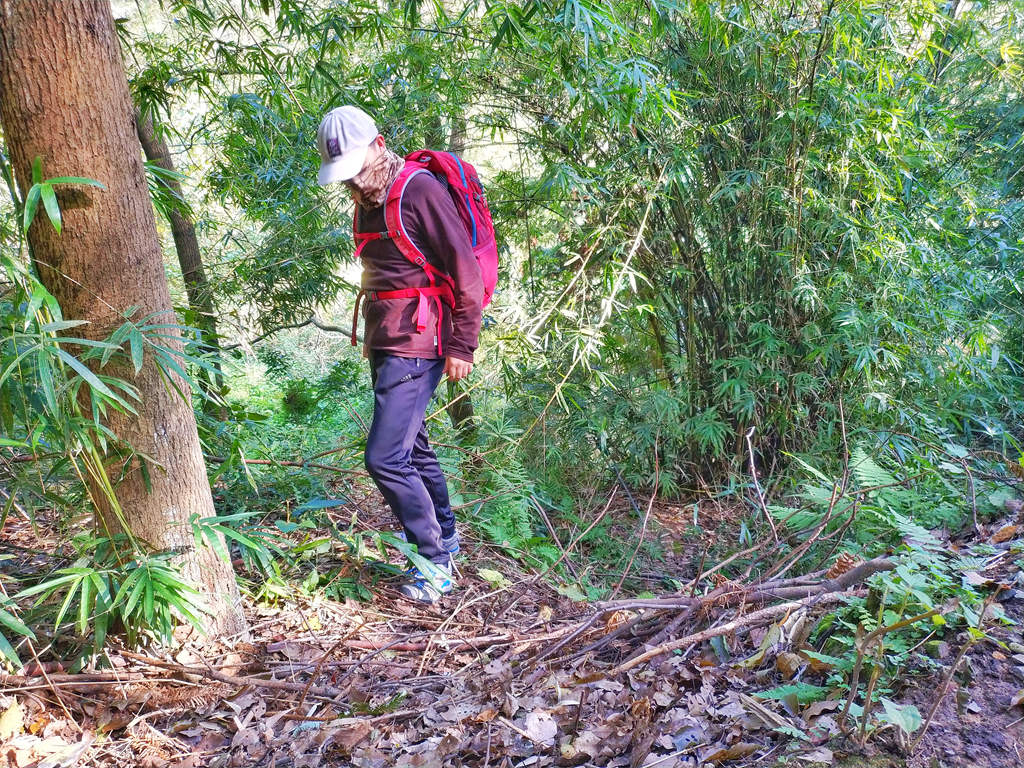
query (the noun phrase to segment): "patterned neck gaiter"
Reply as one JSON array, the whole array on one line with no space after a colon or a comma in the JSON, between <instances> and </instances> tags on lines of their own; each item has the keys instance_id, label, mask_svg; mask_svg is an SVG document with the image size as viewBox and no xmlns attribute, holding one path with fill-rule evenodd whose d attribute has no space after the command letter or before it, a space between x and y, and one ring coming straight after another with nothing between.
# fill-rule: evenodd
<instances>
[{"instance_id":1,"label":"patterned neck gaiter","mask_svg":"<svg viewBox=\"0 0 1024 768\"><path fill-rule=\"evenodd\" d=\"M384 149L371 164L364 168L352 179L348 183L356 203L366 209L371 209L379 207L385 202L389 188L404 166L405 162L403 158L388 149Z\"/></svg>"}]
</instances>

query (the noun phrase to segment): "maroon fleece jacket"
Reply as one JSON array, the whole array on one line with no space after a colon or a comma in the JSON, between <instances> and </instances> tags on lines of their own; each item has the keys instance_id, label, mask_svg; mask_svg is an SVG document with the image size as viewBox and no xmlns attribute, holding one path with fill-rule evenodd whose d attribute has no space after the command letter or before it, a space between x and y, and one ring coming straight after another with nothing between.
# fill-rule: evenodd
<instances>
[{"instance_id":1,"label":"maroon fleece jacket","mask_svg":"<svg viewBox=\"0 0 1024 768\"><path fill-rule=\"evenodd\" d=\"M446 189L430 173L418 173L408 183L402 201L402 217L409 235L431 265L454 278L455 310L442 303L442 354L471 362L477 345L482 313L483 285L480 270L465 228ZM366 300L363 305L364 329L364 356L375 350L403 357L438 358L436 302L429 300L431 315L425 331L419 334L416 329L417 298ZM361 285L364 291L385 291L429 286L428 273L405 258L391 239L367 241L361 253L363 268ZM384 205L368 210L356 204L356 230L365 233L387 231Z\"/></svg>"}]
</instances>

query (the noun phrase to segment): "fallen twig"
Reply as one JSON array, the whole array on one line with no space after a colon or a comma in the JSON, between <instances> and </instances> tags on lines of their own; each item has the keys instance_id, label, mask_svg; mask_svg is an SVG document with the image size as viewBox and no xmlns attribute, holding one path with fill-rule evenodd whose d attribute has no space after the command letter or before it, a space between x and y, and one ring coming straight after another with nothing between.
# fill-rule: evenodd
<instances>
[{"instance_id":1,"label":"fallen twig","mask_svg":"<svg viewBox=\"0 0 1024 768\"><path fill-rule=\"evenodd\" d=\"M755 602L770 599L790 599L829 592L841 591L866 580L876 573L892 570L896 567L896 562L882 556L867 561L832 579L827 579L816 584L774 587L769 582L750 592L747 596L747 602Z\"/></svg>"},{"instance_id":2,"label":"fallen twig","mask_svg":"<svg viewBox=\"0 0 1024 768\"><path fill-rule=\"evenodd\" d=\"M6 675L0 677L0 688L5 694L46 690L52 692L56 689L71 692L73 696L78 691L93 691L115 687L119 685L143 682L152 679L142 675L135 676L119 679L114 678L91 680L53 680L49 683L43 682L41 678L25 678L21 676ZM90 675L70 675L67 677L93 677Z\"/></svg>"},{"instance_id":3,"label":"fallen twig","mask_svg":"<svg viewBox=\"0 0 1024 768\"><path fill-rule=\"evenodd\" d=\"M373 724L406 717L422 715L422 710L416 709L404 709L373 716L361 717L315 716L307 716L286 712L282 714L282 719L294 721L331 723L336 726L341 726L350 724L361 723Z\"/></svg>"},{"instance_id":4,"label":"fallen twig","mask_svg":"<svg viewBox=\"0 0 1024 768\"><path fill-rule=\"evenodd\" d=\"M447 650L457 650L468 647L477 648L484 648L490 645L516 640L514 635L507 633L506 634L477 637L463 638L451 643L446 643L442 640L436 640L433 644L441 645ZM393 643L389 644L367 640L351 640L345 644L350 647L362 650L384 650L414 652L423 651L428 645L428 641L409 643Z\"/></svg>"},{"instance_id":5,"label":"fallen twig","mask_svg":"<svg viewBox=\"0 0 1024 768\"><path fill-rule=\"evenodd\" d=\"M749 461L751 473L757 495L758 502L763 514L771 529L775 543L779 541L778 531L764 500L764 495L759 482L752 443L752 437L757 427L752 425L745 435L748 448Z\"/></svg>"},{"instance_id":6,"label":"fallen twig","mask_svg":"<svg viewBox=\"0 0 1024 768\"><path fill-rule=\"evenodd\" d=\"M332 647L322 654L313 672L310 676L295 708L301 707L306 698L312 684L313 680L317 678L321 672L325 663L338 647L347 641L351 642L351 636L362 629L364 625L362 623L352 628L346 635L337 640Z\"/></svg>"},{"instance_id":7,"label":"fallen twig","mask_svg":"<svg viewBox=\"0 0 1024 768\"><path fill-rule=\"evenodd\" d=\"M197 667L193 667L167 662L127 651L121 651L121 655L148 665L171 670L184 674L196 675L232 685L258 687L300 693L311 694L332 700L342 695L342 691L331 687L309 686L302 684L276 680L269 680L253 677L243 677L221 673L214 670Z\"/></svg>"},{"instance_id":8,"label":"fallen twig","mask_svg":"<svg viewBox=\"0 0 1024 768\"><path fill-rule=\"evenodd\" d=\"M81 726L74 720L57 687L53 681L53 676L46 671L45 665L41 662L33 644L31 640L27 640L28 647L38 669L48 688L51 690L59 705L74 727L79 733L83 733Z\"/></svg>"},{"instance_id":9,"label":"fallen twig","mask_svg":"<svg viewBox=\"0 0 1024 768\"><path fill-rule=\"evenodd\" d=\"M368 476L368 473L364 470L352 469L308 461L269 460L261 459L242 459L240 461L248 465L291 467L303 468L310 467L345 474ZM208 455L204 455L205 460L216 463L224 463L230 460L226 458Z\"/></svg>"},{"instance_id":10,"label":"fallen twig","mask_svg":"<svg viewBox=\"0 0 1024 768\"><path fill-rule=\"evenodd\" d=\"M756 604L774 600L804 599L844 591L877 573L895 568L895 563L887 558L881 557L865 562L835 578L807 584L801 584L808 576L799 577L761 584L753 589L737 589L735 585L723 586L702 597L673 596L664 598L622 600L597 603L597 612L582 622L566 637L538 656L537 662L547 659L592 627L604 615L619 611L642 610L679 610L684 612L671 623L672 631L697 609L707 606L725 607L741 603ZM659 641L667 633L661 632L657 637Z\"/></svg>"},{"instance_id":11,"label":"fallen twig","mask_svg":"<svg viewBox=\"0 0 1024 768\"><path fill-rule=\"evenodd\" d=\"M768 622L777 616L786 614L796 610L814 605L823 605L840 602L844 596L840 593L829 593L814 596L798 601L784 603L767 607L714 628L710 628L658 646L628 660L606 673L605 677L613 677L638 665L669 652L709 640L711 638L727 634L741 628L756 626Z\"/></svg>"},{"instance_id":12,"label":"fallen twig","mask_svg":"<svg viewBox=\"0 0 1024 768\"><path fill-rule=\"evenodd\" d=\"M658 610L684 609L701 604L729 605L737 602L752 603L775 599L788 600L844 590L865 580L876 573L894 569L897 563L885 557L879 557L862 563L836 578L808 584L799 584L805 577L763 583L748 589L737 589L735 584L726 589L720 588L702 597L690 597L675 595L663 598L640 599L602 602L596 605L601 613L619 610L653 609Z\"/></svg>"},{"instance_id":13,"label":"fallen twig","mask_svg":"<svg viewBox=\"0 0 1024 768\"><path fill-rule=\"evenodd\" d=\"M514 731L530 742L536 744L540 743L537 739L506 718L499 716L497 720L510 729Z\"/></svg>"}]
</instances>

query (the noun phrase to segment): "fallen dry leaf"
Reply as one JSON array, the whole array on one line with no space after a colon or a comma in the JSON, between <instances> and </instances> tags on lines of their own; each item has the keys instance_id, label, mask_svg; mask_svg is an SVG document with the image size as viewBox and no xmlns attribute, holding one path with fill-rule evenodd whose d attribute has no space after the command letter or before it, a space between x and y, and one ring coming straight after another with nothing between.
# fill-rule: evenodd
<instances>
[{"instance_id":1,"label":"fallen dry leaf","mask_svg":"<svg viewBox=\"0 0 1024 768\"><path fill-rule=\"evenodd\" d=\"M547 711L538 710L526 714L524 730L531 740L537 743L549 745L554 743L558 729L556 721Z\"/></svg>"},{"instance_id":2,"label":"fallen dry leaf","mask_svg":"<svg viewBox=\"0 0 1024 768\"><path fill-rule=\"evenodd\" d=\"M819 763L823 763L829 765L833 765L834 756L832 750L825 747L818 747L816 749L796 755L797 759L808 762Z\"/></svg>"},{"instance_id":3,"label":"fallen dry leaf","mask_svg":"<svg viewBox=\"0 0 1024 768\"><path fill-rule=\"evenodd\" d=\"M704 728L698 724L688 725L671 738L669 748L678 751L682 751L693 747L706 741L706 734Z\"/></svg>"},{"instance_id":4,"label":"fallen dry leaf","mask_svg":"<svg viewBox=\"0 0 1024 768\"><path fill-rule=\"evenodd\" d=\"M48 674L61 673L65 671L61 662L59 660L40 663L36 661L30 662L25 665L20 672L21 676L32 677Z\"/></svg>"},{"instance_id":5,"label":"fallen dry leaf","mask_svg":"<svg viewBox=\"0 0 1024 768\"><path fill-rule=\"evenodd\" d=\"M232 740L230 747L232 750L243 749L248 751L260 742L259 732L254 728L245 728L237 731Z\"/></svg>"},{"instance_id":6,"label":"fallen dry leaf","mask_svg":"<svg viewBox=\"0 0 1024 768\"><path fill-rule=\"evenodd\" d=\"M578 756L585 755L592 759L599 757L602 753L602 749L609 747L609 737L612 729L605 727L601 727L597 729L583 731L573 740L563 742L561 746L562 757L567 760L575 760Z\"/></svg>"},{"instance_id":7,"label":"fallen dry leaf","mask_svg":"<svg viewBox=\"0 0 1024 768\"><path fill-rule=\"evenodd\" d=\"M803 658L796 654L791 652L782 652L776 658L776 666L779 672L787 679L792 679L796 674L804 662Z\"/></svg>"},{"instance_id":8,"label":"fallen dry leaf","mask_svg":"<svg viewBox=\"0 0 1024 768\"><path fill-rule=\"evenodd\" d=\"M754 654L743 660L737 662L736 666L751 669L758 667L765 659L765 657L772 647L781 641L782 637L782 627L778 624L774 624L769 627L761 641L757 650Z\"/></svg>"},{"instance_id":9,"label":"fallen dry leaf","mask_svg":"<svg viewBox=\"0 0 1024 768\"><path fill-rule=\"evenodd\" d=\"M816 719L812 725L808 728L808 733L811 743L817 745L828 741L835 735L839 733L839 728L838 724L834 718L828 715L824 715Z\"/></svg>"},{"instance_id":10,"label":"fallen dry leaf","mask_svg":"<svg viewBox=\"0 0 1024 768\"><path fill-rule=\"evenodd\" d=\"M39 764L39 768L68 768L79 765L82 758L95 739L95 735L90 732L84 732L79 742L70 744L64 743L63 747L49 754Z\"/></svg>"},{"instance_id":11,"label":"fallen dry leaf","mask_svg":"<svg viewBox=\"0 0 1024 768\"><path fill-rule=\"evenodd\" d=\"M806 663L811 671L817 673L822 673L831 671L834 668L832 664L819 658L804 655L803 650L799 655L803 664Z\"/></svg>"},{"instance_id":12,"label":"fallen dry leaf","mask_svg":"<svg viewBox=\"0 0 1024 768\"><path fill-rule=\"evenodd\" d=\"M219 671L225 674L236 675L241 673L245 666L244 659L240 653L232 652L225 655L220 667Z\"/></svg>"},{"instance_id":13,"label":"fallen dry leaf","mask_svg":"<svg viewBox=\"0 0 1024 768\"><path fill-rule=\"evenodd\" d=\"M1021 690L1013 697L1008 708L1012 709L1019 706L1024 706L1024 690Z\"/></svg>"},{"instance_id":14,"label":"fallen dry leaf","mask_svg":"<svg viewBox=\"0 0 1024 768\"><path fill-rule=\"evenodd\" d=\"M38 715L29 725L27 731L32 734L36 734L43 730L51 721L49 715L44 712Z\"/></svg>"},{"instance_id":15,"label":"fallen dry leaf","mask_svg":"<svg viewBox=\"0 0 1024 768\"><path fill-rule=\"evenodd\" d=\"M721 706L713 709L709 708L707 712L717 717L736 718L743 716L746 712L742 704L734 699L727 702Z\"/></svg>"},{"instance_id":16,"label":"fallen dry leaf","mask_svg":"<svg viewBox=\"0 0 1024 768\"><path fill-rule=\"evenodd\" d=\"M471 702L463 702L451 704L441 709L432 709L424 713L425 720L437 723L443 721L449 723L457 723L467 719L475 717L478 713L478 709L479 705Z\"/></svg>"},{"instance_id":17,"label":"fallen dry leaf","mask_svg":"<svg viewBox=\"0 0 1024 768\"><path fill-rule=\"evenodd\" d=\"M511 666L506 662L499 659L494 659L486 664L483 668L483 671L486 676L493 677L500 679L504 679L511 676Z\"/></svg>"},{"instance_id":18,"label":"fallen dry leaf","mask_svg":"<svg viewBox=\"0 0 1024 768\"><path fill-rule=\"evenodd\" d=\"M369 736L373 726L366 720L360 720L355 722L345 723L338 726L328 725L329 734L324 743L325 747L330 744L337 746L348 752Z\"/></svg>"},{"instance_id":19,"label":"fallen dry leaf","mask_svg":"<svg viewBox=\"0 0 1024 768\"><path fill-rule=\"evenodd\" d=\"M99 716L96 720L96 726L98 730L108 733L127 727L134 720L136 716L134 712L128 711L112 710L108 709Z\"/></svg>"},{"instance_id":20,"label":"fallen dry leaf","mask_svg":"<svg viewBox=\"0 0 1024 768\"><path fill-rule=\"evenodd\" d=\"M802 711L802 718L807 722L814 718L819 716L826 712L835 711L839 709L840 701L835 699L813 702Z\"/></svg>"},{"instance_id":21,"label":"fallen dry leaf","mask_svg":"<svg viewBox=\"0 0 1024 768\"><path fill-rule=\"evenodd\" d=\"M1020 526L1013 524L1009 524L1003 526L992 535L991 542L995 544L1006 542L1016 537Z\"/></svg>"},{"instance_id":22,"label":"fallen dry leaf","mask_svg":"<svg viewBox=\"0 0 1024 768\"><path fill-rule=\"evenodd\" d=\"M701 762L706 763L717 763L740 759L754 753L762 748L760 744L745 742L739 742L731 746L714 745L702 753L701 758Z\"/></svg>"},{"instance_id":23,"label":"fallen dry leaf","mask_svg":"<svg viewBox=\"0 0 1024 768\"><path fill-rule=\"evenodd\" d=\"M972 586L983 586L992 582L992 579L981 574L975 571L968 571L963 573L962 578L965 584Z\"/></svg>"},{"instance_id":24,"label":"fallen dry leaf","mask_svg":"<svg viewBox=\"0 0 1024 768\"><path fill-rule=\"evenodd\" d=\"M490 707L487 707L483 709L476 715L472 719L476 722L484 723L492 721L497 715L497 711Z\"/></svg>"},{"instance_id":25,"label":"fallen dry leaf","mask_svg":"<svg viewBox=\"0 0 1024 768\"><path fill-rule=\"evenodd\" d=\"M24 725L24 717L22 709L18 701L16 699L0 716L0 743L22 732Z\"/></svg>"}]
</instances>

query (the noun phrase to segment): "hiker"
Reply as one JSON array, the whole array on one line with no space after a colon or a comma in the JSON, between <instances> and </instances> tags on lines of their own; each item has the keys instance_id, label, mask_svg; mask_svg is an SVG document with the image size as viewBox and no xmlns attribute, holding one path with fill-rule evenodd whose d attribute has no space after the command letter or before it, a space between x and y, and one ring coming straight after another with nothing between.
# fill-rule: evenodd
<instances>
[{"instance_id":1,"label":"hiker","mask_svg":"<svg viewBox=\"0 0 1024 768\"><path fill-rule=\"evenodd\" d=\"M401 524L406 538L435 568L428 574L413 566L400 592L413 599L432 604L452 589L452 558L461 548L445 478L429 442L425 423L426 409L443 372L454 382L471 374L481 321L484 285L469 234L446 187L432 173L416 168L404 173L408 161L388 149L371 116L353 105L330 110L319 126L317 138L321 159L318 184L346 183L355 202L353 227L363 268L353 321L353 345L361 300L365 319L363 354L369 359L374 393L374 411L365 451L365 466ZM396 180L403 186L399 194L388 199ZM397 216L392 230L385 219ZM402 240L393 230L403 229Z\"/></svg>"}]
</instances>

